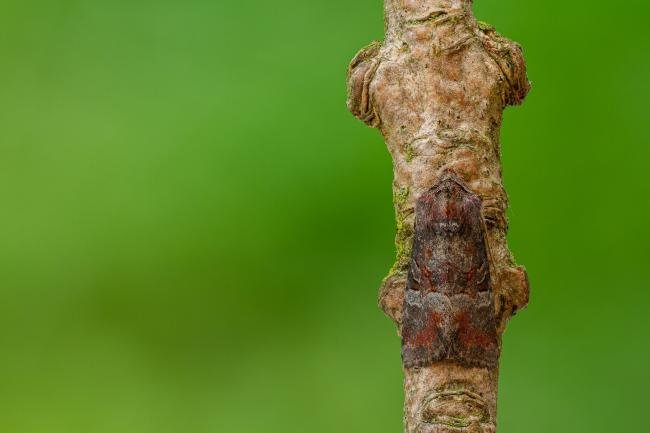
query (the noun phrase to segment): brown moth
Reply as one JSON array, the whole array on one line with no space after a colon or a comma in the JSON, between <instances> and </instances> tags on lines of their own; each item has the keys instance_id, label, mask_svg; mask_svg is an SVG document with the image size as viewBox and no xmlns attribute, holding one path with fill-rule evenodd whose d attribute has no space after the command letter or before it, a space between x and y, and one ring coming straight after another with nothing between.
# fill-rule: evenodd
<instances>
[{"instance_id":1,"label":"brown moth","mask_svg":"<svg viewBox=\"0 0 650 433\"><path fill-rule=\"evenodd\" d=\"M414 240L403 310L402 337L402 355L405 367L421 367L430 365L437 361L452 360L466 366L495 367L499 356L499 339L497 335L493 294L491 286L488 254L481 213L481 200L456 177L449 175L419 198L416 207Z\"/></svg>"}]
</instances>

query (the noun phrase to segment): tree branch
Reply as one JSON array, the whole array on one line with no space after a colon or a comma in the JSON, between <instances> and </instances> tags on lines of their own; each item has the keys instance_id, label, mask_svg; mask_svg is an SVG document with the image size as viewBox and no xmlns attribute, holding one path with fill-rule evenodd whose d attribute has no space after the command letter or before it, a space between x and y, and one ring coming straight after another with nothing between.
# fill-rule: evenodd
<instances>
[{"instance_id":1,"label":"tree branch","mask_svg":"<svg viewBox=\"0 0 650 433\"><path fill-rule=\"evenodd\" d=\"M384 43L375 42L358 52L348 70L348 107L355 116L381 131L393 160L394 176L393 193L397 224L396 261L382 285L378 304L396 322L401 338L405 377L405 429L406 433L495 432L498 365L502 334L510 317L527 304L529 291L525 268L516 265L507 245L506 194L502 185L499 136L504 107L521 103L530 89L521 48L472 16L471 0L385 0L386 32Z\"/></svg>"}]
</instances>

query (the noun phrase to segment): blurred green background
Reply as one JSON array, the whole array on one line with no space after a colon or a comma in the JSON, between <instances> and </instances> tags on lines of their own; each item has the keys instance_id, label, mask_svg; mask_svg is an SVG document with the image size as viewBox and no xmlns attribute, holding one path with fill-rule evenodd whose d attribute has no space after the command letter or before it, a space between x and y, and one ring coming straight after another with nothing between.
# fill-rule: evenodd
<instances>
[{"instance_id":1,"label":"blurred green background","mask_svg":"<svg viewBox=\"0 0 650 433\"><path fill-rule=\"evenodd\" d=\"M276 1L171 0L3 1L0 7L0 344L0 431L8 433L393 433L401 431L402 398L399 342L392 324L376 308L376 290L394 258L390 159L378 133L355 120L345 109L345 69L356 50L384 33L380 0ZM650 40L647 2L564 1L476 0L475 14L524 46L534 88L524 106L506 111L502 140L505 182L511 197L511 249L529 270L533 290L531 306L512 322L503 344L499 423L501 433L646 432L650 357L649 162Z\"/></svg>"}]
</instances>

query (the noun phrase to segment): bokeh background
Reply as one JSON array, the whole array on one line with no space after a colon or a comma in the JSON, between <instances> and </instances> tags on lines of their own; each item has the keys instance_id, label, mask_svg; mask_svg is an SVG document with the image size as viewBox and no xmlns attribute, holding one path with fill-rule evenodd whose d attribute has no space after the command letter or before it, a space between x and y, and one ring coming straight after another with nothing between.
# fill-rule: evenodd
<instances>
[{"instance_id":1,"label":"bokeh background","mask_svg":"<svg viewBox=\"0 0 650 433\"><path fill-rule=\"evenodd\" d=\"M383 33L381 0L255 0L228 2L221 0L3 0L0 9L0 431L8 433L393 433L401 431L402 398L399 342L392 324L376 308L376 290L394 258L390 159L378 133L355 120L345 109L345 69L355 51ZM533 290L531 306L513 320L505 336L500 387L500 433L647 432L650 345L649 288L650 34L647 30L649 2L476 0L475 14L524 46L534 89L523 107L507 109L503 131L504 176L510 196L511 248L529 271Z\"/></svg>"}]
</instances>

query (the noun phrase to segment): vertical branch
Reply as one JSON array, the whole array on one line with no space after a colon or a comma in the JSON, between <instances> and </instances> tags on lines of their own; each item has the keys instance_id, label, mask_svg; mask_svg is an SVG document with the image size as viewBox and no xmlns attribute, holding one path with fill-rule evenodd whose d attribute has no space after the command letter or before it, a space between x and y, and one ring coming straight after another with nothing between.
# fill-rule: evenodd
<instances>
[{"instance_id":1,"label":"vertical branch","mask_svg":"<svg viewBox=\"0 0 650 433\"><path fill-rule=\"evenodd\" d=\"M529 291L525 269L516 265L507 245L506 194L502 185L499 136L504 107L521 103L530 88L520 47L496 33L491 27L476 21L471 12L471 0L385 0L386 32L384 43L375 42L360 51L351 63L348 73L348 107L355 116L381 131L393 160L394 181L393 192L397 224L397 259L381 287L379 303L387 315L394 320L402 337L402 354L405 376L405 432L410 433L444 433L454 431L495 433L496 429L496 398L501 337L508 319L527 304Z\"/></svg>"}]
</instances>

